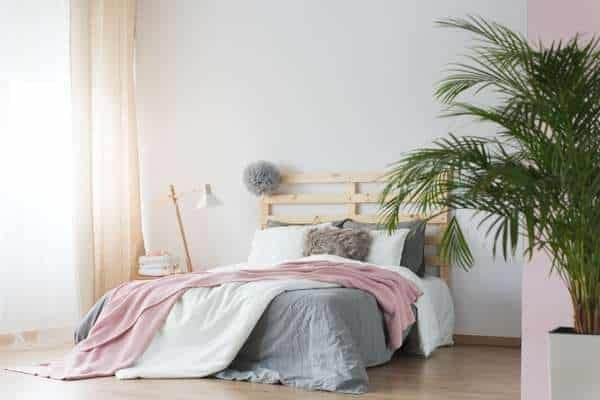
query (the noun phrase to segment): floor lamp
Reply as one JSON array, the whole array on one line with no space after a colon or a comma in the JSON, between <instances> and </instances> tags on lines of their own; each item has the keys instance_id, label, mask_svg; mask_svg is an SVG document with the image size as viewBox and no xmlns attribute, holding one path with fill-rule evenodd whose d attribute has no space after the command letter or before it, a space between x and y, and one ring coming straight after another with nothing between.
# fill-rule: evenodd
<instances>
[{"instance_id":1,"label":"floor lamp","mask_svg":"<svg viewBox=\"0 0 600 400\"><path fill-rule=\"evenodd\" d=\"M213 193L210 184L205 184L203 189L192 190L191 192L187 192L177 193L173 184L169 186L170 190L169 197L173 203L176 215L177 222L183 245L185 254L186 266L185 272L191 272L193 269L188 244L183 224L180 207L179 200L187 194L195 192L201 192L201 197L196 206L197 209L212 208L222 205L222 203Z\"/></svg>"}]
</instances>

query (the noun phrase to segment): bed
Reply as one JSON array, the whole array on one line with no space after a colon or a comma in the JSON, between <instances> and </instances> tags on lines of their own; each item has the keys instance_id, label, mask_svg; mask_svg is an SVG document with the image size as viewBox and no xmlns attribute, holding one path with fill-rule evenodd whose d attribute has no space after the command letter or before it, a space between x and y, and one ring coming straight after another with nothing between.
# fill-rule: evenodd
<instances>
[{"instance_id":1,"label":"bed","mask_svg":"<svg viewBox=\"0 0 600 400\"><path fill-rule=\"evenodd\" d=\"M368 379L367 368L387 363L395 353L387 347L388 339L382 313L374 297L362 290L326 285L306 285L280 293L269 303L231 363L226 368L211 376L221 379L283 384L301 388L358 394L368 392ZM360 188L381 183L381 173L364 174L294 174L282 176L286 193L263 196L260 200L260 225L265 230L269 224L318 224L348 219L363 223L375 223L379 217L375 214L362 211L377 203L379 193L361 193ZM437 347L452 344L452 333L454 325L454 310L448 284L449 279L448 266L441 262L436 252L441 235L447 224L447 216L441 215L432 220L425 234L426 262L430 275L420 278L409 271L400 271L405 277L417 283L423 294L412 307L417 323L404 331L405 342L401 350L428 357ZM203 320L186 315L186 310L193 310L195 290L189 290L174 306L164 327L137 364L116 376L122 379L141 377L182 377L180 366L190 354L190 345L195 340L190 332ZM343 207L344 212L330 214L278 214L274 208L285 205L334 206ZM98 317L109 293L94 306L82 321L76 331L76 340L84 339ZM344 193L325 192L306 193L310 185L344 187ZM214 268L215 272L244 268L245 264ZM403 216L407 221L424 217L415 213ZM170 362L175 375L165 375L165 368ZM161 374L153 374L151 366L162 365ZM334 255L324 257L335 261ZM304 193L298 193L298 188L304 188Z\"/></svg>"}]
</instances>

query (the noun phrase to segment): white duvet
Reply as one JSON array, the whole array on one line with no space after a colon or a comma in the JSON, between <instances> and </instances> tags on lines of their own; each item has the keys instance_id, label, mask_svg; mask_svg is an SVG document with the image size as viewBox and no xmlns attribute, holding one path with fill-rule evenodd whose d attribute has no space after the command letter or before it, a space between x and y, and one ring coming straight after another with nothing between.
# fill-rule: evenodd
<instances>
[{"instance_id":1,"label":"white duvet","mask_svg":"<svg viewBox=\"0 0 600 400\"><path fill-rule=\"evenodd\" d=\"M292 290L334 287L339 285L314 281L294 279L277 281L263 281L247 283L233 283L211 288L190 288L172 308L163 327L159 330L148 348L133 366L117 371L116 375L118 379L149 378L180 378L209 376L226 368L235 358L270 302L281 293ZM438 347L452 343L452 332L454 321L452 303L447 286L440 279L420 278L406 268L395 266L377 266L396 272L415 283L424 293L415 304L417 309L417 340L409 344L412 351L428 356ZM306 259L361 263L331 255L310 256ZM212 269L216 272L238 270L247 267L245 263Z\"/></svg>"}]
</instances>

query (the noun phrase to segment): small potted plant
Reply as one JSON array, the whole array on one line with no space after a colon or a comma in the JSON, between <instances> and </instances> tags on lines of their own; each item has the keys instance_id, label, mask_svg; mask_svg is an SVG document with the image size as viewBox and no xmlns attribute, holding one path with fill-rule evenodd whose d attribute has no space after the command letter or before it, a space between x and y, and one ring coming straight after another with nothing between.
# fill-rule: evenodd
<instances>
[{"instance_id":1,"label":"small potted plant","mask_svg":"<svg viewBox=\"0 0 600 400\"><path fill-rule=\"evenodd\" d=\"M583 39L579 36L547 46L529 44L525 37L501 25L478 18L440 20L439 25L467 31L475 36L474 44L464 62L452 64L437 88L436 95L448 108L444 115L450 117L469 117L498 127L495 136L450 136L435 141L433 146L407 153L390 169L382 199L381 212L389 230L395 230L402 204L411 203L415 212L426 214L464 209L474 210L481 215L486 234L493 243L493 253L500 249L504 258L514 254L522 240L528 257L536 251L545 251L552 261L552 272L563 280L570 294L574 308L574 325L551 331L551 391L554 399L600 399L600 380L596 369L600 354L600 53L597 38ZM452 217L441 243L442 256L452 264L468 269L473 264L473 257L456 219ZM497 99L492 105L463 100L468 92L473 100L486 91Z\"/></svg>"}]
</instances>

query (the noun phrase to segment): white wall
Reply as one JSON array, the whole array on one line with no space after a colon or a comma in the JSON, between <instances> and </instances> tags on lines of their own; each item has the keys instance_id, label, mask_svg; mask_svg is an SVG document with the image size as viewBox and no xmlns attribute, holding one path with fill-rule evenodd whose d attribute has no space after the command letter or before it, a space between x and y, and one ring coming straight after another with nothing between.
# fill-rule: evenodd
<instances>
[{"instance_id":1,"label":"white wall","mask_svg":"<svg viewBox=\"0 0 600 400\"><path fill-rule=\"evenodd\" d=\"M353 171L382 169L405 151L428 144L433 138L445 135L457 123L436 118L440 106L432 98L433 84L440 78L443 66L463 52L467 42L464 35L432 27L435 18L476 14L491 17L523 32L526 24L526 0L435 0L385 1L313 0L295 1L289 0L140 0L138 21L137 74L145 233L148 247L182 253L172 209L160 204L170 182L184 190L209 181L226 204L222 209L194 211L191 199L184 201L184 216L196 267L244 261L258 220L258 201L243 188L240 175L246 163L263 158L297 171ZM467 274L455 270L452 279L457 312L457 333L508 336L520 336L520 264L493 263L479 233L468 231L478 260L475 270ZM477 133L476 128L460 126L459 133Z\"/></svg>"}]
</instances>

